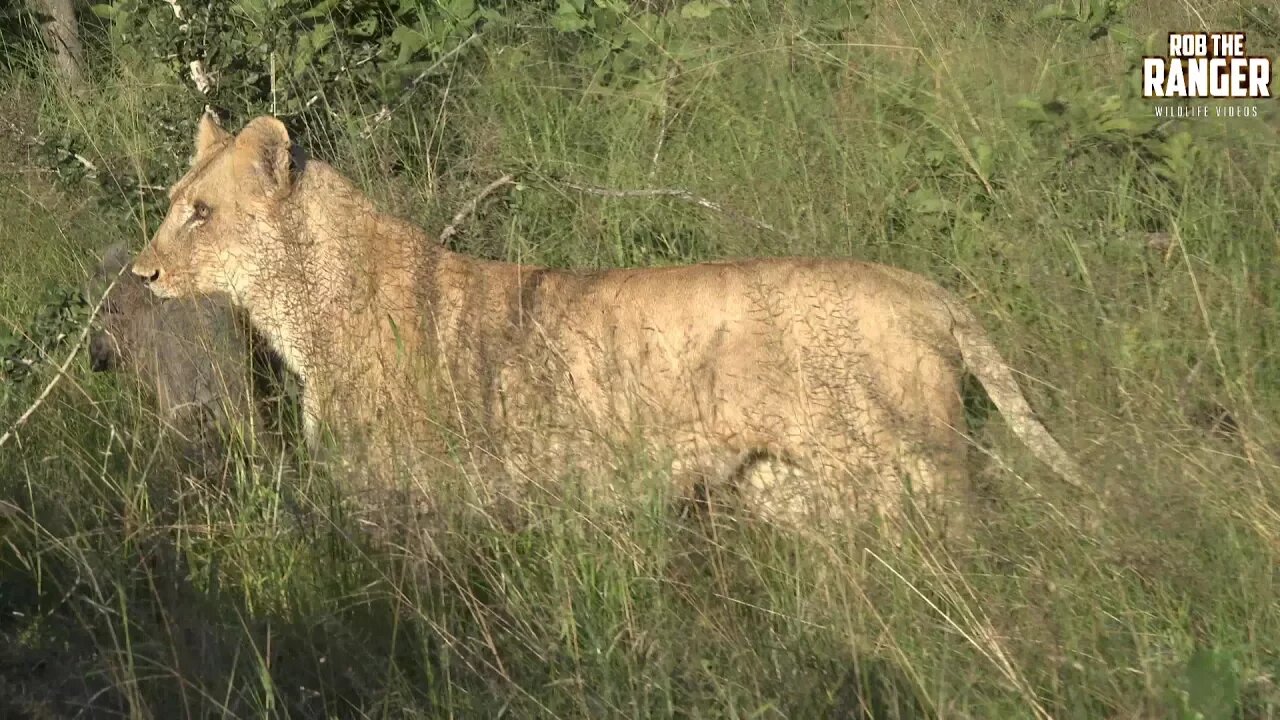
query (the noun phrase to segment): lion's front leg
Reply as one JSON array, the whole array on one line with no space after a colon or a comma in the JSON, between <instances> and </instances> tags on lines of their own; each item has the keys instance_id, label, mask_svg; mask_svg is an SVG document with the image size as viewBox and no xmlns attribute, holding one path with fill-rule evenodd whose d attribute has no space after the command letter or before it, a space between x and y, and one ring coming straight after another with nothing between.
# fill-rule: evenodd
<instances>
[{"instance_id":1,"label":"lion's front leg","mask_svg":"<svg viewBox=\"0 0 1280 720\"><path fill-rule=\"evenodd\" d=\"M308 448L313 454L319 450L321 441L320 432L320 415L316 399L316 393L304 386L301 392L301 401L303 417L303 430L304 438Z\"/></svg>"}]
</instances>

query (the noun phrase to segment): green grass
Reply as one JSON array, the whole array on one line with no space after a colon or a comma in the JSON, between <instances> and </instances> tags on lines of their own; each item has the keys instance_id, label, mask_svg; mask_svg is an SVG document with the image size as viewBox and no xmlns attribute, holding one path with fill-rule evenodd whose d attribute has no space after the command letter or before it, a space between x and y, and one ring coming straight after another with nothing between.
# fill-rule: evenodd
<instances>
[{"instance_id":1,"label":"green grass","mask_svg":"<svg viewBox=\"0 0 1280 720\"><path fill-rule=\"evenodd\" d=\"M470 501L480 481L465 465L417 478L441 502L438 517L377 533L357 520L321 471L264 459L215 487L181 477L160 442L145 399L80 360L0 455L0 497L20 510L0 523L0 716L67 717L89 702L89 716L178 717L855 717L858 702L881 703L875 717L1280 718L1280 339L1280 106L1262 101L1259 118L1185 120L1144 131L1105 123L1151 114L1122 90L1131 80L1121 48L1069 24L1036 21L1017 3L922 1L880 4L863 24L839 34L815 29L821 2L734 11L711 59L683 66L660 91L610 86L540 30L452 75L448 96L425 93L365 138L373 108L331 100L340 122L313 150L350 174L387 206L437 232L471 195L504 172L518 172L523 185L481 209L456 244L479 255L586 268L755 255L851 255L920 271L965 296L989 328L1047 426L1084 465L1102 501L1082 501L1059 491L996 416L976 423L975 442L1000 460L981 464L975 538L963 546L789 537L760 527L703 527L670 509L658 464L638 455L622 507L601 507L545 477L546 493L522 501L515 529ZM123 71L102 72L92 93L76 95L41 77L3 81L29 113L12 119L34 137L66 137L105 171L100 183L58 184L0 127L0 322L20 331L53 289L77 286L92 252L122 237L139 247L164 207L119 200L118 174L183 164L190 143L149 121L156 108L183 107L185 91ZM1139 34L1186 27L1236 28L1248 3L1150 3L1126 11ZM685 188L728 209L719 214L676 199L608 199L571 191L563 180L615 188ZM0 433L54 377L48 365L0 394ZM1214 434L1203 417L1225 409L1239 427ZM1280 36L1252 32L1250 53L1280 49ZM1019 98L1064 104L1045 115Z\"/></svg>"}]
</instances>

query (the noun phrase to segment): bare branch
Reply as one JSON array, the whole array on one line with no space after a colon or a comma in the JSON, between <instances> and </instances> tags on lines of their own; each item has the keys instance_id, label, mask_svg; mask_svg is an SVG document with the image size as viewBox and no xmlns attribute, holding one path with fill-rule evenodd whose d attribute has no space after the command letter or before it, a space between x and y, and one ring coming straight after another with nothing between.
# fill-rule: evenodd
<instances>
[{"instance_id":1,"label":"bare branch","mask_svg":"<svg viewBox=\"0 0 1280 720\"><path fill-rule=\"evenodd\" d=\"M434 71L447 62L480 37L482 33L478 32L473 32L470 36L453 48L442 55L431 65L416 76L409 82L406 97L401 99L400 107L407 101L407 95L413 92L421 81L429 74Z\"/></svg>"},{"instance_id":2,"label":"bare branch","mask_svg":"<svg viewBox=\"0 0 1280 720\"><path fill-rule=\"evenodd\" d=\"M506 174L486 186L454 215L449 225L442 230L438 237L438 242L443 245L458 233L458 226L467 220L475 211L481 202L500 188L506 185L514 184L514 175Z\"/></svg>"},{"instance_id":3,"label":"bare branch","mask_svg":"<svg viewBox=\"0 0 1280 720\"><path fill-rule=\"evenodd\" d=\"M374 130L407 104L409 98L421 82L428 75L449 61L467 47L482 36L483 32L474 32L460 43L442 55L434 62L407 83L405 91L399 102L394 107L390 108L383 106L373 118L370 125L363 131L362 136L366 138L371 136Z\"/></svg>"}]
</instances>

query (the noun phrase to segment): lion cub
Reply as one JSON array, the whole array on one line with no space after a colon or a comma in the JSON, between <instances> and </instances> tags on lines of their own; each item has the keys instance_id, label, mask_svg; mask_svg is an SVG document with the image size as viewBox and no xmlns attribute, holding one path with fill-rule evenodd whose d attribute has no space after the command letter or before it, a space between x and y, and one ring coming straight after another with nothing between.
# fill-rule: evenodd
<instances>
[{"instance_id":1,"label":"lion cub","mask_svg":"<svg viewBox=\"0 0 1280 720\"><path fill-rule=\"evenodd\" d=\"M960 390L964 369L978 378L1013 429L1038 457L1071 483L1079 482L1077 467L1034 416L1010 371L973 315L946 291L917 274L877 264L837 259L753 259L662 268L577 272L474 259L442 248L416 226L385 213L337 170L298 151L281 121L259 116L233 137L207 116L199 123L193 167L170 189L171 209L150 244L135 260L133 270L162 298L226 292L244 310L305 385L303 403L311 438L323 427L373 449L379 465L405 456L421 437L451 433L484 438L495 454L527 473L557 461L584 467L608 455L610 446L638 438L673 460L677 478L734 478L743 497L766 516L805 522L817 515L898 515L904 499L929 499L965 475L965 423ZM797 472L752 472L764 462L783 464Z\"/></svg>"}]
</instances>

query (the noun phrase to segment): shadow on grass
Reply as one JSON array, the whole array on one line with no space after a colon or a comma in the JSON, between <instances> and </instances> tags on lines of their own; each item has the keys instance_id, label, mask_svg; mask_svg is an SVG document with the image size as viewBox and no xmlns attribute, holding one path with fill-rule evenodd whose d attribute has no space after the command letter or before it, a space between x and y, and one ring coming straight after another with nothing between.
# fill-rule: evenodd
<instances>
[{"instance_id":1,"label":"shadow on grass","mask_svg":"<svg viewBox=\"0 0 1280 720\"><path fill-rule=\"evenodd\" d=\"M617 538L588 538L572 550L597 553L595 558L564 555L557 562L583 562L633 582L619 601L645 616L618 621L612 599L592 613L581 609L571 641L563 636L557 591L582 604L601 594L608 583L585 580L556 589L560 579L536 565L590 526L532 526L497 539L478 523L455 522L434 553L416 550L412 537L368 539L336 508L311 507L313 513L272 541L295 548L285 564L264 555L258 569L244 549L194 548L191 523L156 522L124 536L107 524L90 530L33 526L26 511L7 519L0 568L0 716L8 718L81 717L358 717L385 712L488 717L510 711L515 716L717 715L728 695L738 702L764 700L789 717L922 718L934 716L906 673L884 658L859 656L823 634L808 642L764 616L716 599L725 574L740 575L733 593L748 604L765 603L769 588L744 567L731 567L746 555L716 556L715 544L684 536L665 569L673 578L651 597L604 546ZM741 631L688 644L694 618L714 616ZM596 632L635 639L601 655L580 652ZM550 608L545 615L529 611L528 602ZM650 682L662 701L643 697Z\"/></svg>"}]
</instances>

